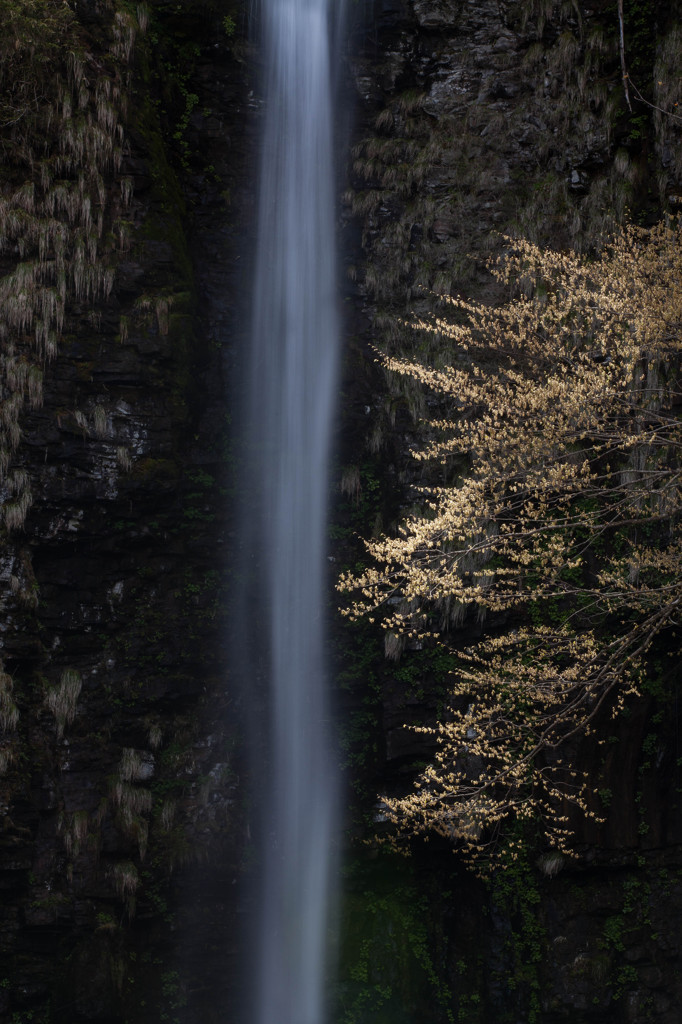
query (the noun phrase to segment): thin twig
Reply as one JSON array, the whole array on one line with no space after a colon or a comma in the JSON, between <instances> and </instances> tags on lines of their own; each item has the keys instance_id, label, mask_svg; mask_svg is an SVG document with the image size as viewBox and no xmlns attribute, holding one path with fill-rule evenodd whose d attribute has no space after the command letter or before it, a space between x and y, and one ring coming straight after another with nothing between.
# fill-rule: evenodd
<instances>
[{"instance_id":1,"label":"thin twig","mask_svg":"<svg viewBox=\"0 0 682 1024\"><path fill-rule=\"evenodd\" d=\"M625 96L629 110L632 112L632 107L630 99L628 83L629 77L627 70L625 56L624 27L624 19L623 0L618 0L619 36L619 42L621 69Z\"/></svg>"},{"instance_id":2,"label":"thin twig","mask_svg":"<svg viewBox=\"0 0 682 1024\"><path fill-rule=\"evenodd\" d=\"M671 118L681 124L682 124L682 117L651 102L644 97L633 81L629 79L630 84L635 93L635 97L638 101L643 103L653 109L658 111L664 115Z\"/></svg>"}]
</instances>

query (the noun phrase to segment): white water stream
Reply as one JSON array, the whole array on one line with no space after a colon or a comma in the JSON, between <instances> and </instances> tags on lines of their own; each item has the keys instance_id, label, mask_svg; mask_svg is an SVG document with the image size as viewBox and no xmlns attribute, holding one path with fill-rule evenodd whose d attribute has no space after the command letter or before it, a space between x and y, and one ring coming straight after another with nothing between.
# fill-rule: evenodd
<instances>
[{"instance_id":1,"label":"white water stream","mask_svg":"<svg viewBox=\"0 0 682 1024\"><path fill-rule=\"evenodd\" d=\"M337 378L338 340L334 215L333 106L329 23L340 0L261 0L266 112L260 175L259 211L247 432L255 455L257 545L268 623L269 731L267 743L265 842L254 1019L255 1024L322 1024L325 1017L324 984L337 797L330 744L325 648L325 535L329 448Z\"/></svg>"}]
</instances>

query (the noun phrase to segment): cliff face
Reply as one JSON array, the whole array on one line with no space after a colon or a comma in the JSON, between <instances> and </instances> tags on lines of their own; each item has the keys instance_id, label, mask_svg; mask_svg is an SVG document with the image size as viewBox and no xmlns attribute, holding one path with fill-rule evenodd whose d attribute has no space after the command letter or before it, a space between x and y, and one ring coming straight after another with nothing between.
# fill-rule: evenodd
<instances>
[{"instance_id":1,"label":"cliff face","mask_svg":"<svg viewBox=\"0 0 682 1024\"><path fill-rule=\"evenodd\" d=\"M350 158L346 210L349 275L356 310L350 341L356 367L370 365L369 344L408 358L416 355L414 335L400 322L410 312L435 308L429 291L495 300L501 296L483 264L503 249L505 233L591 253L627 214L645 224L679 208L681 139L675 112L670 61L680 41L679 10L668 5L625 3L625 56L629 72L631 111L623 91L616 4L397 2L373 3L349 63L359 114ZM370 934L369 981L344 990L341 1002L363 1021L362 998L372 1003L371 1020L422 1019L429 991L434 1019L448 1019L446 1006L462 1021L675 1021L680 1000L678 955L671 940L680 906L675 880L680 871L677 656L661 658L623 720L601 722L602 747L583 742L571 755L590 774L592 808L605 822L573 820L578 855L574 861L536 859L531 842L518 866L478 890L436 841L416 851L412 876L398 883L393 903L382 888L381 870L362 862L349 886L347 926ZM413 381L354 370L356 404L347 409L348 431L355 439L342 455L339 560L354 564L342 532L364 515L363 534L389 530L420 500L417 487L430 479L423 463L410 462L409 451L423 441L418 419L434 413ZM344 737L352 761L363 760L375 777L374 791L405 792L413 773L433 754L404 724L432 724L447 692L448 660L408 646L397 661L373 665L374 704L362 698L366 661L346 683L351 719ZM418 956L419 921L405 908L420 898L428 908L427 963ZM439 365L448 355L420 334L418 358ZM379 915L359 907L379 900L395 937L377 935ZM481 627L468 621L449 638L454 645L470 643ZM349 941L344 952L346 971L358 975L362 959ZM384 501L373 500L378 480Z\"/></svg>"},{"instance_id":2,"label":"cliff face","mask_svg":"<svg viewBox=\"0 0 682 1024\"><path fill-rule=\"evenodd\" d=\"M249 856L238 701L226 679L226 620L234 593L227 566L231 448L224 404L236 350L245 344L244 288L254 202L252 176L256 112L243 12L203 3L37 5L0 0L3 34L0 200L3 307L0 428L3 514L0 708L2 943L0 1021L220 1020L234 1000L241 935L234 895ZM357 109L342 222L350 313L337 558L347 557L352 532L391 528L420 484L407 454L418 438L423 396L377 374L367 344L411 352L400 318L425 306L424 288L496 297L482 264L507 232L590 251L630 208L644 222L680 204L682 158L677 120L623 100L615 4L378 0L353 10L346 105ZM491 892L459 871L450 851L420 852L411 871L380 860L357 865L346 903L346 947L338 997L348 1020L543 1021L674 1021L681 1000L676 925L680 910L678 719L671 661L627 718L612 726L606 750L584 749L608 824L580 828L580 859L550 878L531 863ZM350 717L344 737L355 779L368 791L407 784L413 762L429 754L402 730L402 723L432 718L447 686L447 666L407 650L397 668L377 657L379 639L369 633L341 639ZM678 101L679 10L671 5L632 1L625 6L631 79L651 102L668 110Z\"/></svg>"},{"instance_id":3,"label":"cliff face","mask_svg":"<svg viewBox=\"0 0 682 1024\"><path fill-rule=\"evenodd\" d=\"M2 194L4 300L3 351L2 725L2 980L1 1020L147 1020L149 1011L210 1019L212 1011L185 994L211 985L216 1014L226 958L234 947L232 892L245 838L237 805L238 749L234 712L227 714L224 647L224 498L229 454L223 378L227 338L235 336L239 255L232 241L250 205L242 168L247 148L244 66L231 22L208 4L119 6L113 4L2 4L5 55ZM208 857L215 868L205 891L197 885L196 863Z\"/></svg>"}]
</instances>

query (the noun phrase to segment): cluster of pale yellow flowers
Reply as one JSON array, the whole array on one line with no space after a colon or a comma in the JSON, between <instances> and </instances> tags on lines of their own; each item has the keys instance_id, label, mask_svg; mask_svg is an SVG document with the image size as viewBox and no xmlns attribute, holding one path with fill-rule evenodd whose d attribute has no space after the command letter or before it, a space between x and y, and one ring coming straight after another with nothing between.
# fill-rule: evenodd
<instances>
[{"instance_id":1,"label":"cluster of pale yellow flowers","mask_svg":"<svg viewBox=\"0 0 682 1024\"><path fill-rule=\"evenodd\" d=\"M455 355L451 365L439 369L383 356L387 369L418 380L434 392L443 413L424 425L425 445L415 457L439 461L454 482L422 491L423 511L405 520L396 535L366 543L373 564L362 572L342 575L338 589L354 594L346 614L378 616L393 641L387 648L398 654L404 639L448 645L452 628L470 616L506 611L507 632L496 631L453 659L452 702L447 717L435 730L439 751L407 797L385 801L387 814L404 833L442 833L476 856L514 819L542 819L548 843L567 851L571 843L565 810L569 802L591 815L585 779L564 754L570 737L589 732L602 709L620 705L645 670L650 649L678 625L680 616L682 394L679 381L682 328L682 230L664 223L651 230L628 228L595 260L541 249L514 239L490 270L516 296L499 308L449 298L450 315L410 323L414 331L436 333Z\"/></svg>"}]
</instances>

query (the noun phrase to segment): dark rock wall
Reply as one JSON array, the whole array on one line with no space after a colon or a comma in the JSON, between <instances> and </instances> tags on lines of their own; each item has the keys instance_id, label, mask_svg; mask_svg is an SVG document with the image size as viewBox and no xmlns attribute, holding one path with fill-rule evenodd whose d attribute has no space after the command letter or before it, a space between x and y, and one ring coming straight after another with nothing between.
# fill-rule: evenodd
<instances>
[{"instance_id":1,"label":"dark rock wall","mask_svg":"<svg viewBox=\"0 0 682 1024\"><path fill-rule=\"evenodd\" d=\"M2 890L0 1019L8 1021L214 1019L231 985L223 980L235 947L235 886L246 838L238 779L240 730L225 687L225 497L229 456L224 371L240 308L241 226L249 220L250 193L243 167L249 149L243 13L235 4L228 24L225 11L205 3L122 6L107 2L79 5L56 39L46 83L61 102L36 149L53 180L46 185L13 145L18 130L4 126L10 157L0 177L3 200L10 208L23 177L34 181L40 216L52 188L86 196L98 231L65 207L62 217L69 228L63 326L53 331L53 352L38 352L28 330L4 324L4 411L16 392L6 364L12 356L42 374L42 401L24 401L19 440L5 477L2 558L3 761L0 883ZM117 157L94 167L87 145L59 167L65 134L100 130L113 134ZM106 289L78 289L75 266L80 237L90 243L84 262L111 274ZM3 270L10 273L24 254L19 228L4 231ZM23 523L6 511L21 501L17 472L33 497ZM108 82L112 124L96 93L100 82ZM26 4L30 26L40 40L47 29ZM28 54L28 75L43 75ZM200 863L213 865L200 885Z\"/></svg>"},{"instance_id":2,"label":"dark rock wall","mask_svg":"<svg viewBox=\"0 0 682 1024\"><path fill-rule=\"evenodd\" d=\"M434 308L427 291L500 298L485 271L484 260L502 249L505 232L555 246L571 245L589 254L627 215L646 225L679 208L681 146L678 83L670 69L680 57L680 10L667 4L625 2L625 38L632 110L628 109L622 86L616 3L468 2L464 0L379 0L366 5L348 64L359 113L348 169L344 214L349 290L354 311L349 332L349 368L356 387L347 386L347 444L340 457L337 559L350 565L359 556L348 535L392 529L419 499L416 490L428 470L410 463L409 449L419 443L426 398L414 383L378 373L370 345L413 356L415 340L400 322L409 311ZM675 1022L681 1005L679 953L674 940L680 908L679 658L659 658L641 698L630 702L624 718L600 723L601 746L584 742L573 754L593 782L592 809L605 823L576 818L577 859L542 858L529 847L525 863L478 888L436 842L414 851L414 876L398 885L393 905L381 889L381 872L360 856L355 880L349 881L347 929L357 928L357 905L381 903L393 938L377 936L377 915L367 910L362 933L374 952L374 963L359 989L347 981L362 974L359 937L344 946L340 1004L356 1021L422 1020L424 985L431 992L432 1020L478 1022ZM432 754L402 725L432 723L447 688L447 660L408 648L397 662L371 660L368 651L382 641L359 630L356 671L340 675L349 715L342 737L349 764L360 763L374 782L359 794L359 805L371 814L374 791L405 791L413 771ZM431 925L426 961L417 954L418 922L397 905L407 892L425 901ZM446 363L449 353L420 337L419 358ZM415 979L411 998L396 983L396 962ZM466 643L477 627L466 622L452 641ZM637 99L637 92L673 117Z\"/></svg>"}]
</instances>

